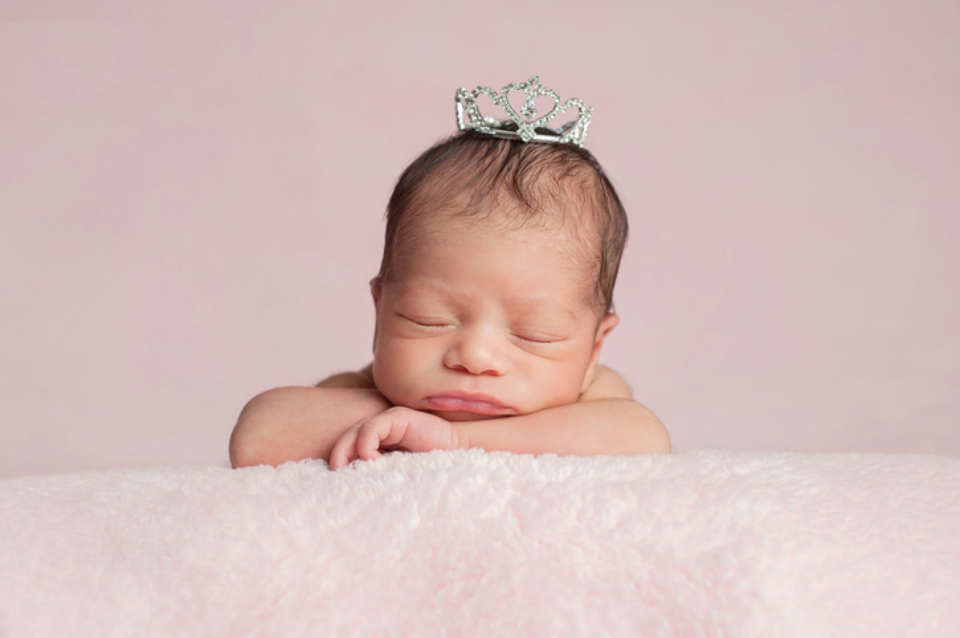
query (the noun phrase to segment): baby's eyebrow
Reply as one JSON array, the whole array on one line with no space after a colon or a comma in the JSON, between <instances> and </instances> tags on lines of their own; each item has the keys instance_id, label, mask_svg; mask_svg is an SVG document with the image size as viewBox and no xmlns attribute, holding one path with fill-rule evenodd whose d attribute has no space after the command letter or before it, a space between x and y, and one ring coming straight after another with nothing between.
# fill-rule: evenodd
<instances>
[{"instance_id":1,"label":"baby's eyebrow","mask_svg":"<svg viewBox=\"0 0 960 638\"><path fill-rule=\"evenodd\" d=\"M558 314L571 321L575 321L579 319L578 314L572 308L567 305L558 303L551 297L536 295L515 297L510 300L511 305L523 312L538 313L544 313L552 315Z\"/></svg>"},{"instance_id":2,"label":"baby's eyebrow","mask_svg":"<svg viewBox=\"0 0 960 638\"><path fill-rule=\"evenodd\" d=\"M400 296L408 298L416 299L431 295L438 295L442 297L450 297L456 295L456 289L442 282L427 280L419 280L413 285L408 283L402 286L399 290Z\"/></svg>"},{"instance_id":3,"label":"baby's eyebrow","mask_svg":"<svg viewBox=\"0 0 960 638\"><path fill-rule=\"evenodd\" d=\"M553 297L545 294L523 294L510 297L506 301L511 308L520 313L542 316L556 317L576 323L581 317L574 308L559 302ZM441 299L462 301L464 296L461 291L445 282L426 279L419 281L416 286L410 286L402 289L402 296L417 301L428 299L433 295L437 295Z\"/></svg>"}]
</instances>

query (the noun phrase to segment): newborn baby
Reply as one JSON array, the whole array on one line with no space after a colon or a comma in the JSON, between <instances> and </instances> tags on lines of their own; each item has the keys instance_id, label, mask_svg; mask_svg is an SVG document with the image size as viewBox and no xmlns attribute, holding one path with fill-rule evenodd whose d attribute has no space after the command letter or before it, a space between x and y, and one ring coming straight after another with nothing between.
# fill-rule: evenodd
<instances>
[{"instance_id":1,"label":"newborn baby","mask_svg":"<svg viewBox=\"0 0 960 638\"><path fill-rule=\"evenodd\" d=\"M635 454L670 451L669 437L657 417L633 399L630 389L615 372L598 364L603 341L620 320L612 310L612 294L627 233L627 218L613 187L592 155L575 144L531 141L466 130L428 149L403 172L388 205L386 237L380 272L370 283L376 310L373 364L358 372L338 374L311 388L280 388L257 395L243 410L229 442L234 467L322 457L336 470L356 459L375 459L387 450L424 451L475 447L521 453L592 454Z\"/></svg>"}]
</instances>

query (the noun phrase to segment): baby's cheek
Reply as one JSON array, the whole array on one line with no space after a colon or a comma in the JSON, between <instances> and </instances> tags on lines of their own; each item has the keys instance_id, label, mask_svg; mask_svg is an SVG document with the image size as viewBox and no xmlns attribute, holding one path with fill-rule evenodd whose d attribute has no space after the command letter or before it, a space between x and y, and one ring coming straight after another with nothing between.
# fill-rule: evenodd
<instances>
[{"instance_id":1,"label":"baby's cheek","mask_svg":"<svg viewBox=\"0 0 960 638\"><path fill-rule=\"evenodd\" d=\"M379 391L389 400L396 405L408 405L417 398L414 396L417 379L421 376L417 366L416 354L410 348L398 343L391 343L386 347L378 349L374 362L373 374L375 383Z\"/></svg>"},{"instance_id":2,"label":"baby's cheek","mask_svg":"<svg viewBox=\"0 0 960 638\"><path fill-rule=\"evenodd\" d=\"M585 379L586 367L577 361L571 361L557 366L539 376L544 393L544 399L550 402L552 407L576 403L579 399Z\"/></svg>"}]
</instances>

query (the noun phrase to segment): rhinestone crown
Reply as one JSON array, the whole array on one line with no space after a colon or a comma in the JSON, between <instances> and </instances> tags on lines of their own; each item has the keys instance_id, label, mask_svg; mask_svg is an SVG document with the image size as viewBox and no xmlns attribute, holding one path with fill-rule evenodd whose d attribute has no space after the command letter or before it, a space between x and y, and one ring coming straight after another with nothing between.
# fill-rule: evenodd
<instances>
[{"instance_id":1,"label":"rhinestone crown","mask_svg":"<svg viewBox=\"0 0 960 638\"><path fill-rule=\"evenodd\" d=\"M458 128L462 131L471 130L499 137L520 139L524 142L572 143L582 147L591 120L593 109L584 105L580 99L574 98L562 101L556 92L541 86L539 75L535 74L528 80L519 84L511 83L505 86L499 94L488 86L478 86L472 91L465 88L458 89L456 95L456 111ZM509 120L499 120L481 115L476 100L480 94L485 94L509 116ZM555 130L546 128L547 123L573 107L578 108L578 117ZM526 98L519 115L507 98L510 91L522 91ZM546 113L539 116L535 100L543 96L553 99L553 107ZM512 121L517 129L507 128Z\"/></svg>"}]
</instances>

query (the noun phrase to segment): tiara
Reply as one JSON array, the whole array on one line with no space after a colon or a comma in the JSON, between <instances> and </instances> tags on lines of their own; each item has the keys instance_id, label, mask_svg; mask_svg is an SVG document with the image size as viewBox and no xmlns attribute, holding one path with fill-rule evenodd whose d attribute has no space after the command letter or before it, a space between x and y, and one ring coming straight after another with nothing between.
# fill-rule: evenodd
<instances>
[{"instance_id":1,"label":"tiara","mask_svg":"<svg viewBox=\"0 0 960 638\"><path fill-rule=\"evenodd\" d=\"M456 95L456 111L458 128L462 131L471 130L494 136L521 140L527 142L571 143L582 147L592 115L593 109L584 105L580 99L574 98L562 101L556 92L541 86L539 75L535 74L528 80L519 84L511 83L505 86L499 94L488 86L478 86L472 91L465 88L458 89ZM509 120L499 120L481 115L476 99L482 94L486 95L509 116ZM547 128L546 124L573 107L578 109L578 117L555 130ZM519 115L508 100L508 94L512 91L522 91L526 98ZM538 117L535 99L542 96L550 97L555 104L548 112ZM516 125L516 130L510 129L511 122Z\"/></svg>"}]
</instances>

